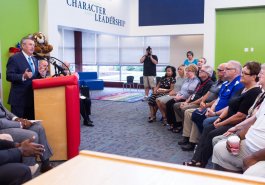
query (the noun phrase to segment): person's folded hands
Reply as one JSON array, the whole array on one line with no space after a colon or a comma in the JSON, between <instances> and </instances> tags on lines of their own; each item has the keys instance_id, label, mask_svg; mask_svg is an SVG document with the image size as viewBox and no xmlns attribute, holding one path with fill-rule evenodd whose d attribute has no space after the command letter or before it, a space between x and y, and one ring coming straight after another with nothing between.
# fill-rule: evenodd
<instances>
[{"instance_id":1,"label":"person's folded hands","mask_svg":"<svg viewBox=\"0 0 265 185\"><path fill-rule=\"evenodd\" d=\"M15 121L21 122L23 129L26 129L32 126L32 122L29 121L29 120L21 118L16 118Z\"/></svg>"}]
</instances>

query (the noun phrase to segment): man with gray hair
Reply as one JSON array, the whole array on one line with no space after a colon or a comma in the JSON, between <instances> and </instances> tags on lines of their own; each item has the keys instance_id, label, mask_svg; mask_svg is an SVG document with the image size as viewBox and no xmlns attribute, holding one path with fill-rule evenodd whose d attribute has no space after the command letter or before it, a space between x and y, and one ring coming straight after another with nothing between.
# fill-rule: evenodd
<instances>
[{"instance_id":1,"label":"man with gray hair","mask_svg":"<svg viewBox=\"0 0 265 185\"><path fill-rule=\"evenodd\" d=\"M11 87L9 95L8 102L11 106L11 112L19 117L30 119L34 119L34 102L32 84L33 79L37 78L38 74L38 64L37 60L33 55L35 45L34 40L30 37L23 37L21 43L22 51L13 55L9 59L7 63L6 78L7 81L11 82Z\"/></svg>"},{"instance_id":2,"label":"man with gray hair","mask_svg":"<svg viewBox=\"0 0 265 185\"><path fill-rule=\"evenodd\" d=\"M184 151L190 151L194 150L195 146L199 141L200 135L201 137L202 128L197 126L191 119L192 113L195 111L199 113L205 112L208 108L212 106L215 101L218 97L219 92L223 82L224 82L224 70L226 65L227 64L223 63L218 66L217 71L218 81L215 82L207 93L207 94L203 96L199 103L200 103L200 105L198 109L193 108L189 109L186 110L184 114L183 129L182 139L177 144L181 145L181 149Z\"/></svg>"},{"instance_id":3,"label":"man with gray hair","mask_svg":"<svg viewBox=\"0 0 265 185\"><path fill-rule=\"evenodd\" d=\"M237 92L244 87L242 83L241 84L240 79L242 68L241 64L237 61L231 60L232 61L228 61L224 70L224 80L227 80L223 84L220 90L218 98L215 103L210 107L212 108L207 109L207 112L201 115L196 115L194 112L192 115L192 120L196 125L200 127L203 125L208 125L214 122L218 117L221 113L220 109L221 110L227 106L228 104L229 99Z\"/></svg>"},{"instance_id":4,"label":"man with gray hair","mask_svg":"<svg viewBox=\"0 0 265 185\"><path fill-rule=\"evenodd\" d=\"M191 108L195 108L199 107L201 101L203 96L208 92L211 87L213 83L213 82L211 79L211 77L213 73L213 69L211 66L207 65L203 65L199 73L199 77L201 81L201 83L197 85L197 86L194 92L186 101L179 104L174 104L174 110L177 122L182 122L184 117L184 111Z\"/></svg>"}]
</instances>

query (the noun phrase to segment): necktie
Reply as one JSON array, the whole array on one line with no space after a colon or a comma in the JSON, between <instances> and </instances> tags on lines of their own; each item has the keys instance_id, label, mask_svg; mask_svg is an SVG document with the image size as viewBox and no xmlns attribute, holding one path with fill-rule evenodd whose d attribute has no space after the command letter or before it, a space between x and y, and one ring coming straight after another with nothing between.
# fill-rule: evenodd
<instances>
[{"instance_id":1,"label":"necktie","mask_svg":"<svg viewBox=\"0 0 265 185\"><path fill-rule=\"evenodd\" d=\"M28 62L31 68L32 73L34 74L35 72L35 66L34 68L33 62L31 58L32 57L28 57Z\"/></svg>"}]
</instances>

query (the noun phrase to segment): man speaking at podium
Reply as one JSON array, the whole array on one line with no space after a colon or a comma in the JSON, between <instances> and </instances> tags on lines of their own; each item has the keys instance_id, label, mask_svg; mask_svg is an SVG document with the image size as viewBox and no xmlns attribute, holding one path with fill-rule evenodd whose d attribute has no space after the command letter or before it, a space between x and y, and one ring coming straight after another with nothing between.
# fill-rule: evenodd
<instances>
[{"instance_id":1,"label":"man speaking at podium","mask_svg":"<svg viewBox=\"0 0 265 185\"><path fill-rule=\"evenodd\" d=\"M32 85L32 80L38 77L38 63L37 59L33 57L34 48L35 44L31 37L23 37L21 43L22 51L13 55L9 59L7 63L7 67L6 76L7 81L11 82L11 87L8 102L11 106L11 112L19 117L24 118L30 119L30 120L34 119L34 101Z\"/></svg>"}]
</instances>

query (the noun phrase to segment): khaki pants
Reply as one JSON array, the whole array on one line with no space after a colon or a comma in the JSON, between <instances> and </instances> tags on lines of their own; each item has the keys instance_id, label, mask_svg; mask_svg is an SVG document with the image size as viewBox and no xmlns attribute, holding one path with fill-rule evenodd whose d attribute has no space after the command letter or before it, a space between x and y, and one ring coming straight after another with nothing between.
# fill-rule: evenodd
<instances>
[{"instance_id":1,"label":"khaki pants","mask_svg":"<svg viewBox=\"0 0 265 185\"><path fill-rule=\"evenodd\" d=\"M144 84L144 88L155 88L156 87L155 76L143 76Z\"/></svg>"},{"instance_id":2,"label":"khaki pants","mask_svg":"<svg viewBox=\"0 0 265 185\"><path fill-rule=\"evenodd\" d=\"M220 141L214 146L212 160L213 163L217 164L222 167L229 170L241 172L243 167L243 158L244 158L252 154L252 153L248 148L245 143L245 140L241 140L240 146L240 150L239 155L233 155L229 152L228 151L226 147L226 140L221 140L223 141Z\"/></svg>"},{"instance_id":3,"label":"khaki pants","mask_svg":"<svg viewBox=\"0 0 265 185\"><path fill-rule=\"evenodd\" d=\"M196 108L199 106L194 104L189 104L182 108L180 108L180 104L182 103L178 104L174 104L174 110L176 118L177 123L178 122L182 122L184 119L184 111L188 109L195 108Z\"/></svg>"},{"instance_id":4,"label":"khaki pants","mask_svg":"<svg viewBox=\"0 0 265 185\"><path fill-rule=\"evenodd\" d=\"M193 143L198 143L201 135L197 126L191 119L192 113L197 109L193 108L191 109L189 109L185 110L184 114L183 131L183 136L185 137L189 137L189 141Z\"/></svg>"}]
</instances>

